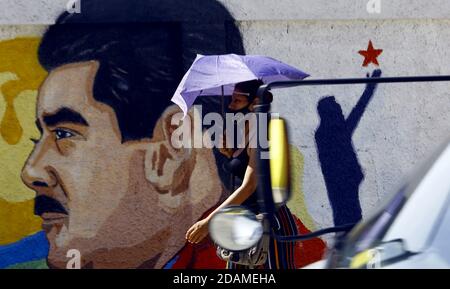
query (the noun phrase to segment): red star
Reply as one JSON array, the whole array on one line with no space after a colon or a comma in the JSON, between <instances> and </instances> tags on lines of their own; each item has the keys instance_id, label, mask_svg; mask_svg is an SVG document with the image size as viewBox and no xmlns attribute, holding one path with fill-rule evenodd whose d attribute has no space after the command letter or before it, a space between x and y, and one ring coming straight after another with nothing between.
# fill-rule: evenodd
<instances>
[{"instance_id":1,"label":"red star","mask_svg":"<svg viewBox=\"0 0 450 289\"><path fill-rule=\"evenodd\" d=\"M371 41L369 39L369 42L367 50L361 50L357 52L362 55L365 58L362 66L365 67L366 67L371 63L376 64L374 65L379 66L379 64L377 60L377 57L381 54L383 50L381 49L374 49L374 48Z\"/></svg>"}]
</instances>

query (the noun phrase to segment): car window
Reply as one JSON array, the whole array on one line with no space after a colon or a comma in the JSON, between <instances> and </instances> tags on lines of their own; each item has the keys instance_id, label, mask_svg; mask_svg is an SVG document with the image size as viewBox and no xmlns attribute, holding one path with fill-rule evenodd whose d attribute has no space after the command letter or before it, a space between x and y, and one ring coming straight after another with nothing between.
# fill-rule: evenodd
<instances>
[{"instance_id":1,"label":"car window","mask_svg":"<svg viewBox=\"0 0 450 289\"><path fill-rule=\"evenodd\" d=\"M446 208L445 207L450 191L450 180L449 176L450 168L450 146L447 146L425 175L409 198L408 202L404 206L397 216L387 232L383 240L385 242L396 239L403 239L407 250L413 252L419 252L423 250L428 243L431 235L439 222L439 218Z\"/></svg>"}]
</instances>

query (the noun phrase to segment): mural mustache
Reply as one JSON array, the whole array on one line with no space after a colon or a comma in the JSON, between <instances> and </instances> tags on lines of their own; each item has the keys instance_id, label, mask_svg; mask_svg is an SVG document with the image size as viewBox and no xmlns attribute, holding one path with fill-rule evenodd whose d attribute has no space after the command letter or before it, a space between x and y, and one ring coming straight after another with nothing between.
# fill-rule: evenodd
<instances>
[{"instance_id":1,"label":"mural mustache","mask_svg":"<svg viewBox=\"0 0 450 289\"><path fill-rule=\"evenodd\" d=\"M61 214L68 215L67 211L61 203L55 199L45 195L40 195L35 198L34 213L36 215L41 216L45 213L56 213Z\"/></svg>"}]
</instances>

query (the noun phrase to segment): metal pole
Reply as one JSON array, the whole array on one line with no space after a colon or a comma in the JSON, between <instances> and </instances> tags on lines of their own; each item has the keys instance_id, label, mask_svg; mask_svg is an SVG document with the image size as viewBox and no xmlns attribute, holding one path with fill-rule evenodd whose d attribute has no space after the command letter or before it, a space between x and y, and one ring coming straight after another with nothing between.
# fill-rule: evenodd
<instances>
[{"instance_id":1,"label":"metal pole","mask_svg":"<svg viewBox=\"0 0 450 289\"><path fill-rule=\"evenodd\" d=\"M276 227L276 223L274 218L275 206L272 194L270 174L270 164L268 157L269 148L262 147L260 136L260 131L263 129L268 129L268 123L262 123L260 115L270 111L270 103L268 103L264 96L260 97L261 103L254 106L256 115L257 141L257 146L255 150L257 161L257 168L256 173L258 182L257 187L258 200L257 201L261 212L266 215L270 223L271 227Z\"/></svg>"},{"instance_id":2,"label":"metal pole","mask_svg":"<svg viewBox=\"0 0 450 289\"><path fill-rule=\"evenodd\" d=\"M225 106L224 101L225 103L224 98L224 87L222 84L221 89L221 114L223 121L225 118Z\"/></svg>"},{"instance_id":3,"label":"metal pole","mask_svg":"<svg viewBox=\"0 0 450 289\"><path fill-rule=\"evenodd\" d=\"M420 82L429 82L450 81L450 75L444 75L440 76L419 76L387 77L378 77L356 78L332 79L303 80L287 81L282 81L274 82L267 84L261 86L260 89L267 87L262 91L258 90L258 96L264 95L266 90L273 88L284 88L300 86L327 85L359 84L378 83L397 83Z\"/></svg>"}]
</instances>

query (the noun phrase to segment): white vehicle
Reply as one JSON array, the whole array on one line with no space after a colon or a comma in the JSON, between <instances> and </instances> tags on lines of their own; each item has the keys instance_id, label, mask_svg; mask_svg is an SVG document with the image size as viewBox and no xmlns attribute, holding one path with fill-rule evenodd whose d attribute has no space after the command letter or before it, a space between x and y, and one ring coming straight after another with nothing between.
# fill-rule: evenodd
<instances>
[{"instance_id":1,"label":"white vehicle","mask_svg":"<svg viewBox=\"0 0 450 289\"><path fill-rule=\"evenodd\" d=\"M360 223L346 235L339 238L336 243L335 248L331 250L326 261L311 266L311 268L318 268L322 266L326 268L450 268L450 142L447 142L417 173L413 174L402 188L385 204L374 214Z\"/></svg>"}]
</instances>

